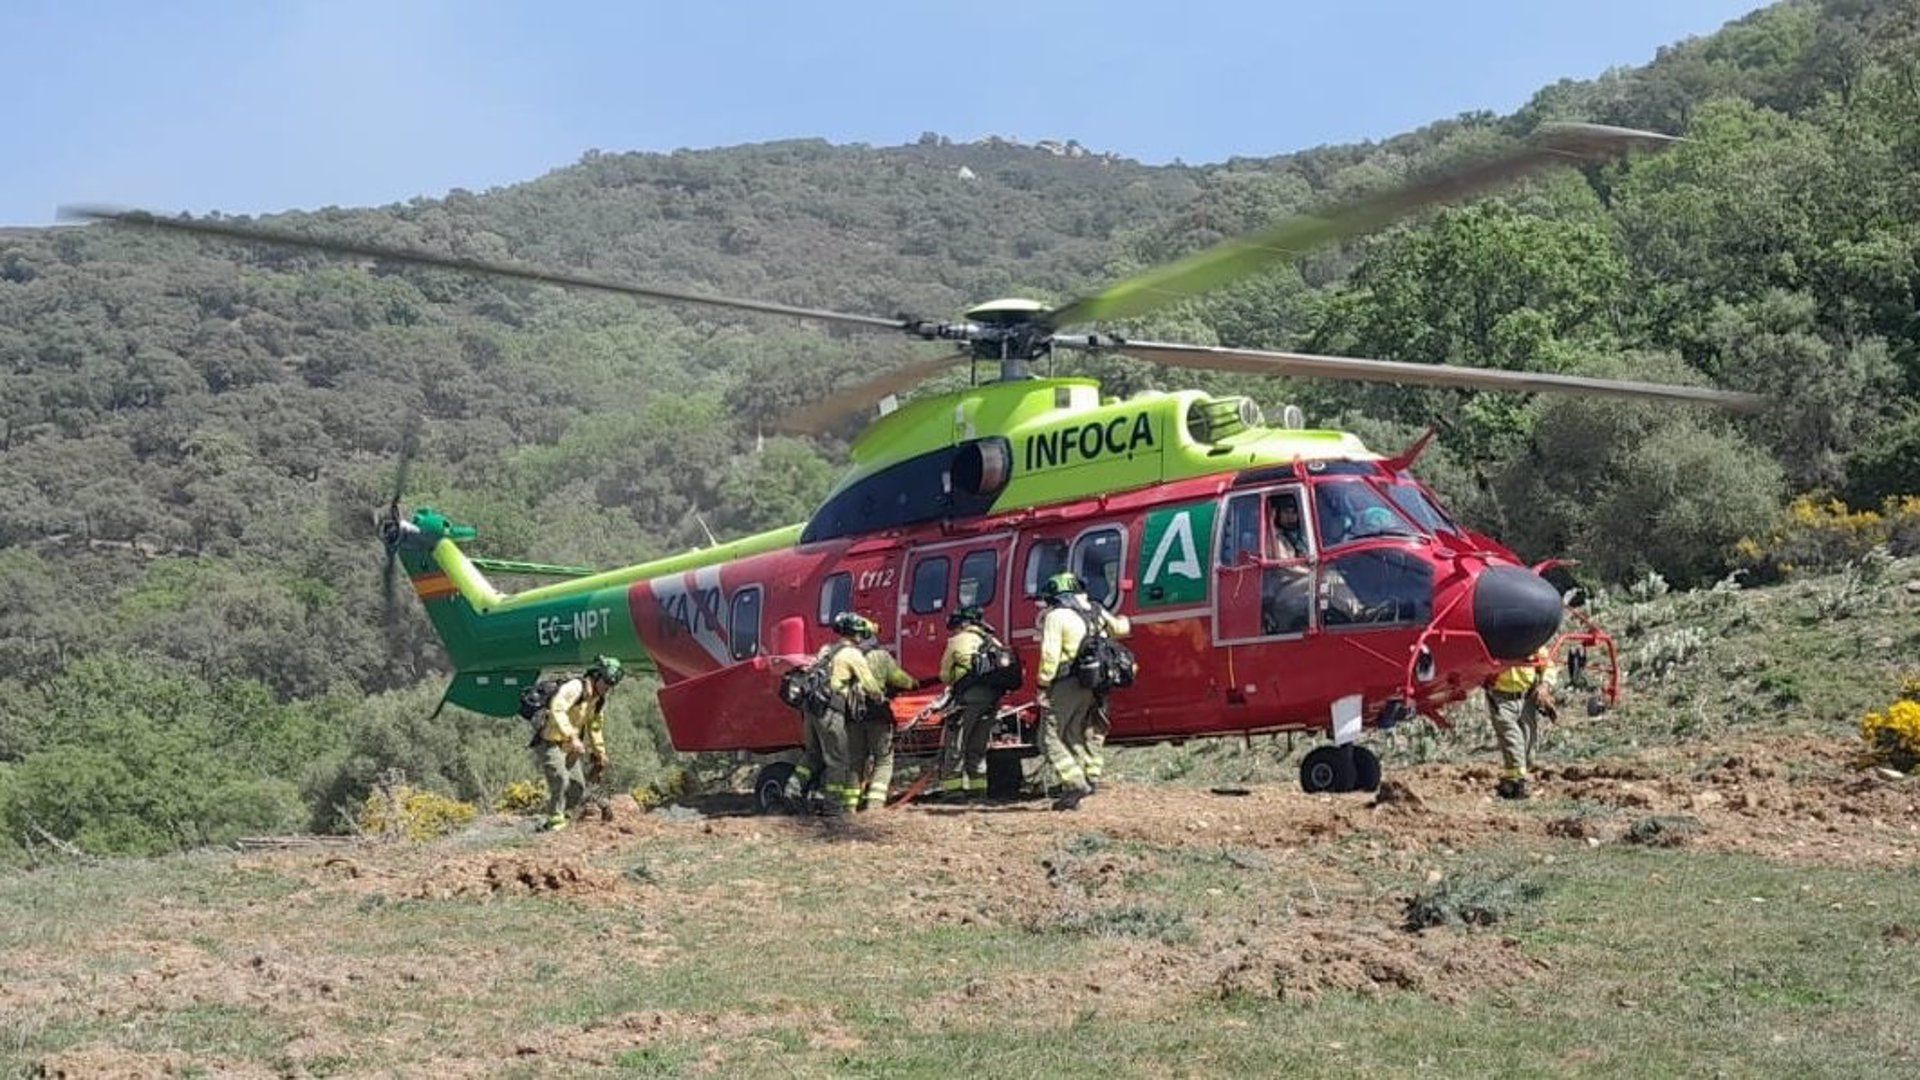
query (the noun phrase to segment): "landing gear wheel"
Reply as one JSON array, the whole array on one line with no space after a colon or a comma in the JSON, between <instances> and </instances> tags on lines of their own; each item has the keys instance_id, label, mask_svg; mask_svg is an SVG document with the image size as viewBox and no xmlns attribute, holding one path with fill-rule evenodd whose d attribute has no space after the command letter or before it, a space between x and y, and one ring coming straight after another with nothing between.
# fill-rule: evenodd
<instances>
[{"instance_id":1,"label":"landing gear wheel","mask_svg":"<svg viewBox=\"0 0 1920 1080\"><path fill-rule=\"evenodd\" d=\"M1356 775L1354 756L1350 747L1324 746L1311 751L1303 758L1300 768L1300 784L1306 793L1342 793L1354 790Z\"/></svg>"},{"instance_id":2,"label":"landing gear wheel","mask_svg":"<svg viewBox=\"0 0 1920 1080\"><path fill-rule=\"evenodd\" d=\"M1382 775L1381 764L1376 754L1366 747L1356 745L1351 748L1354 771L1354 784L1352 790L1367 792L1379 791Z\"/></svg>"},{"instance_id":3,"label":"landing gear wheel","mask_svg":"<svg viewBox=\"0 0 1920 1080\"><path fill-rule=\"evenodd\" d=\"M753 794L756 807L760 813L775 813L784 810L786 806L785 791L786 785L794 770L794 762L776 761L762 766L756 774L753 786Z\"/></svg>"},{"instance_id":4,"label":"landing gear wheel","mask_svg":"<svg viewBox=\"0 0 1920 1080\"><path fill-rule=\"evenodd\" d=\"M987 796L992 799L1014 799L1019 797L1025 786L1024 757L1018 750L989 751L986 762Z\"/></svg>"}]
</instances>

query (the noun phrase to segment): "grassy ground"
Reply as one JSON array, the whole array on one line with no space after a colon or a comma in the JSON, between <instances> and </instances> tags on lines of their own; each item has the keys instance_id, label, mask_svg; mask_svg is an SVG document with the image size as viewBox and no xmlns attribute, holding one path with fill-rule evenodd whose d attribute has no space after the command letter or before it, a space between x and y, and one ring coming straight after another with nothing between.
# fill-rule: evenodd
<instances>
[{"instance_id":1,"label":"grassy ground","mask_svg":"<svg viewBox=\"0 0 1920 1080\"><path fill-rule=\"evenodd\" d=\"M956 1068L1006 1075L1223 1075L1256 1072L1525 1072L1911 1075L1920 1061L1910 1034L1920 1013L1920 894L1911 868L1797 866L1746 856L1575 843L1478 846L1430 858L1442 874L1489 874L1486 860L1517 864L1539 897L1519 900L1495 928L1425 933L1490 942L1525 956L1534 969L1509 982L1441 971L1427 990L1324 991L1294 1000L1253 983L1230 991L1188 979L1181 965L1206 966L1192 944L1228 940L1254 915L1396 940L1414 935L1355 915L1425 889L1425 875L1365 859L1365 839L1336 840L1325 864L1301 875L1248 858L1235 865L1210 848L1115 844L1079 834L1079 847L1121 853L1125 868L1091 918L987 919L975 925L913 919L858 885L834 891L828 863L903 855L885 842L780 869L764 861L787 844L694 833L645 845L648 885L636 906L541 895L423 900L313 885L309 862L266 868L226 855L18 876L0 883L0 942L17 963L0 1032L0 1060L10 1070L352 1073L381 1070L532 1075L597 1068L659 1074L751 1068L802 1075L951 1075ZM714 893L751 888L793 886L756 920L752 904L714 905Z\"/></svg>"},{"instance_id":2,"label":"grassy ground","mask_svg":"<svg viewBox=\"0 0 1920 1080\"><path fill-rule=\"evenodd\" d=\"M1126 754L1117 784L1071 818L1023 805L890 811L835 831L807 822L720 814L683 822L623 806L617 819L542 838L499 818L439 842L58 865L0 876L0 1072L9 1075L659 1075L756 1073L799 1076L1406 1074L1782 1075L1905 1076L1920 1070L1920 781L1875 782L1850 768L1859 712L1886 705L1920 642L1920 601L1906 563L1869 590L1833 578L1742 596L1655 596L1607 610L1638 675L1622 710L1557 730L1545 798L1517 807L1486 799L1491 772L1477 716L1448 738L1397 736L1388 758L1414 802L1300 795L1281 745L1196 744ZM1224 778L1246 783L1246 797L1208 794ZM1409 911L1433 914L1444 925L1409 930Z\"/></svg>"}]
</instances>

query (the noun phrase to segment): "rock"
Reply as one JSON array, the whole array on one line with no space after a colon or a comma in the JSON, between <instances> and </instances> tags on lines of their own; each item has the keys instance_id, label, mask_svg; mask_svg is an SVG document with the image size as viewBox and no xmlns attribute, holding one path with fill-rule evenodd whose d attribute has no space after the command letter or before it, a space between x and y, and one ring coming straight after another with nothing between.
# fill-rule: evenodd
<instances>
[{"instance_id":1,"label":"rock","mask_svg":"<svg viewBox=\"0 0 1920 1080\"><path fill-rule=\"evenodd\" d=\"M1904 587L1907 592L1911 594L1920 594L1920 578L1916 578L1910 580L1905 583Z\"/></svg>"},{"instance_id":2,"label":"rock","mask_svg":"<svg viewBox=\"0 0 1920 1080\"><path fill-rule=\"evenodd\" d=\"M1895 643L1893 638L1889 636L1883 636L1874 640L1873 647L1877 650L1887 650L1892 648Z\"/></svg>"},{"instance_id":3,"label":"rock","mask_svg":"<svg viewBox=\"0 0 1920 1080\"><path fill-rule=\"evenodd\" d=\"M1725 801L1725 797L1719 792L1710 790L1694 794L1689 800L1689 808L1696 811L1712 808L1720 805Z\"/></svg>"},{"instance_id":4,"label":"rock","mask_svg":"<svg viewBox=\"0 0 1920 1080\"><path fill-rule=\"evenodd\" d=\"M1426 801L1404 781L1391 779L1383 782L1372 805L1376 806L1395 804L1408 808L1422 808Z\"/></svg>"},{"instance_id":5,"label":"rock","mask_svg":"<svg viewBox=\"0 0 1920 1080\"><path fill-rule=\"evenodd\" d=\"M1892 782L1906 779L1906 774L1889 767L1882 766L1874 768L1873 774L1881 780Z\"/></svg>"}]
</instances>

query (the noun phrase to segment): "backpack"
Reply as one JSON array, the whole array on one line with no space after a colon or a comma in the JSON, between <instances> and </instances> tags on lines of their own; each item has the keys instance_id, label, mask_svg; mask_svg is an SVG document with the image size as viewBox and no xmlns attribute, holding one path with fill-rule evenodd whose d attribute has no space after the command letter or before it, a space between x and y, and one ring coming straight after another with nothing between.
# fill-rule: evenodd
<instances>
[{"instance_id":1,"label":"backpack","mask_svg":"<svg viewBox=\"0 0 1920 1080\"><path fill-rule=\"evenodd\" d=\"M1097 605L1090 611L1077 612L1087 624L1087 632L1072 662L1072 672L1083 686L1097 694L1131 686L1136 678L1137 662L1131 651L1108 634Z\"/></svg>"},{"instance_id":2,"label":"backpack","mask_svg":"<svg viewBox=\"0 0 1920 1080\"><path fill-rule=\"evenodd\" d=\"M972 659L968 678L997 692L1004 694L1020 687L1025 677L1019 655L991 634L983 632L984 642Z\"/></svg>"},{"instance_id":3,"label":"backpack","mask_svg":"<svg viewBox=\"0 0 1920 1080\"><path fill-rule=\"evenodd\" d=\"M830 675L832 653L806 666L792 668L781 677L777 692L782 702L799 711L825 711L830 703L831 696L828 686Z\"/></svg>"},{"instance_id":4,"label":"backpack","mask_svg":"<svg viewBox=\"0 0 1920 1080\"><path fill-rule=\"evenodd\" d=\"M538 681L521 691L518 708L519 716L531 723L535 721L539 713L546 708L558 689L568 678L563 676L552 676Z\"/></svg>"}]
</instances>

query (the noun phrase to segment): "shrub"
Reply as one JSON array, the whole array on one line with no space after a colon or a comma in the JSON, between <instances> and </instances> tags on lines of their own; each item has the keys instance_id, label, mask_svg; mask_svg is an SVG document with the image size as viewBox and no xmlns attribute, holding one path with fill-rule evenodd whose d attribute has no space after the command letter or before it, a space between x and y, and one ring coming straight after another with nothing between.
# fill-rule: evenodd
<instances>
[{"instance_id":1,"label":"shrub","mask_svg":"<svg viewBox=\"0 0 1920 1080\"><path fill-rule=\"evenodd\" d=\"M700 787L698 780L689 769L674 767L651 783L633 788L630 793L635 802L645 811L677 801Z\"/></svg>"},{"instance_id":2,"label":"shrub","mask_svg":"<svg viewBox=\"0 0 1920 1080\"><path fill-rule=\"evenodd\" d=\"M1854 451L1847 463L1847 495L1864 506L1905 493L1920 492L1920 413L1915 413L1875 434Z\"/></svg>"},{"instance_id":3,"label":"shrub","mask_svg":"<svg viewBox=\"0 0 1920 1080\"><path fill-rule=\"evenodd\" d=\"M1704 830L1700 821L1690 816L1653 816L1635 821L1623 836L1624 842L1649 847L1679 847Z\"/></svg>"},{"instance_id":4,"label":"shrub","mask_svg":"<svg viewBox=\"0 0 1920 1080\"><path fill-rule=\"evenodd\" d=\"M361 832L371 835L402 836L414 841L423 841L447 834L472 822L478 813L474 805L431 792L400 784L376 790L368 796L357 817L356 824Z\"/></svg>"},{"instance_id":5,"label":"shrub","mask_svg":"<svg viewBox=\"0 0 1920 1080\"><path fill-rule=\"evenodd\" d=\"M1913 771L1920 763L1920 702L1908 697L1896 701L1884 712L1868 713L1861 723L1861 736L1867 747L1867 756L1871 762L1885 765L1901 771Z\"/></svg>"},{"instance_id":6,"label":"shrub","mask_svg":"<svg viewBox=\"0 0 1920 1080\"><path fill-rule=\"evenodd\" d=\"M1853 510L1840 500L1807 495L1793 500L1776 526L1766 536L1742 538L1735 546L1735 557L1757 583L1777 581L1798 569L1838 567L1871 558L1876 548L1885 545L1894 556L1920 552L1920 495L1886 499L1880 510Z\"/></svg>"},{"instance_id":7,"label":"shrub","mask_svg":"<svg viewBox=\"0 0 1920 1080\"><path fill-rule=\"evenodd\" d=\"M548 793L541 783L525 780L516 780L508 783L501 792L495 803L496 810L505 813L527 813L540 809L544 804Z\"/></svg>"},{"instance_id":8,"label":"shrub","mask_svg":"<svg viewBox=\"0 0 1920 1080\"><path fill-rule=\"evenodd\" d=\"M1406 904L1406 925L1410 930L1449 925L1487 927L1509 919L1522 907L1544 896L1545 886L1522 878L1517 870L1495 870L1469 868L1445 877L1438 883L1412 896Z\"/></svg>"},{"instance_id":9,"label":"shrub","mask_svg":"<svg viewBox=\"0 0 1920 1080\"><path fill-rule=\"evenodd\" d=\"M1192 939L1193 932L1184 915L1177 912L1136 906L1126 906L1108 909L1066 911L1044 928L1057 933L1107 937L1131 937L1153 939L1170 944L1177 944Z\"/></svg>"},{"instance_id":10,"label":"shrub","mask_svg":"<svg viewBox=\"0 0 1920 1080\"><path fill-rule=\"evenodd\" d=\"M1706 632L1698 627L1680 627L1650 635L1640 647L1633 671L1656 680L1663 679L1674 670L1688 663L1707 646L1708 640Z\"/></svg>"}]
</instances>

